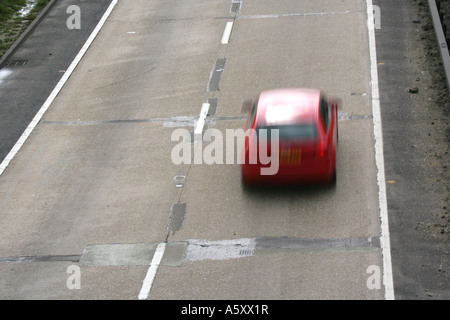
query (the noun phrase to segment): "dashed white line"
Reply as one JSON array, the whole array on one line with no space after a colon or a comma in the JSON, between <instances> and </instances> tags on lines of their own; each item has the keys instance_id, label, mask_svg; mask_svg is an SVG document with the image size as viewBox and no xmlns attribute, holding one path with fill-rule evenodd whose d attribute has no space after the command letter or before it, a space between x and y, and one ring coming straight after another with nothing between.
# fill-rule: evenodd
<instances>
[{"instance_id":1,"label":"dashed white line","mask_svg":"<svg viewBox=\"0 0 450 320\"><path fill-rule=\"evenodd\" d=\"M141 301L147 299L149 294L158 269L162 259L163 258L166 246L166 243L160 243L157 247L154 254L153 258L151 262L150 267L148 270L139 294L138 297Z\"/></svg>"},{"instance_id":2,"label":"dashed white line","mask_svg":"<svg viewBox=\"0 0 450 320\"><path fill-rule=\"evenodd\" d=\"M199 118L195 124L194 135L201 135L205 124L206 118L210 105L209 103L203 103L201 109Z\"/></svg>"},{"instance_id":3,"label":"dashed white line","mask_svg":"<svg viewBox=\"0 0 450 320\"><path fill-rule=\"evenodd\" d=\"M222 44L228 44L230 38L233 25L233 22L231 21L229 22L227 22L223 35L221 41Z\"/></svg>"},{"instance_id":4,"label":"dashed white line","mask_svg":"<svg viewBox=\"0 0 450 320\"><path fill-rule=\"evenodd\" d=\"M383 143L380 105L378 81L375 30L374 18L372 0L367 0L367 14L368 18L367 22L368 26L370 53L371 75L372 99L372 103L375 143L375 156L377 171L377 177L379 192L379 208L381 224L381 234L380 241L382 249L383 261L383 281L385 289L385 299L390 300L394 300L394 291L392 269L389 228L386 193L386 186L384 166Z\"/></svg>"},{"instance_id":5,"label":"dashed white line","mask_svg":"<svg viewBox=\"0 0 450 320\"><path fill-rule=\"evenodd\" d=\"M113 0L95 28L92 32L87 40L58 83L42 106L14 146L5 158L0 165L0 176L23 145L42 118L71 75L98 34L117 3L119 0Z\"/></svg>"}]
</instances>

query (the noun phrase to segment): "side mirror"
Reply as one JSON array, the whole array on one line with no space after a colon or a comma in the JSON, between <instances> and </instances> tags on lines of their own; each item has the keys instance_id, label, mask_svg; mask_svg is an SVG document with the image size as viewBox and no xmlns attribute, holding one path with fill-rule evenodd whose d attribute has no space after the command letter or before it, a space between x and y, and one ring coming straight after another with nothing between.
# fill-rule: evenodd
<instances>
[{"instance_id":1,"label":"side mirror","mask_svg":"<svg viewBox=\"0 0 450 320\"><path fill-rule=\"evenodd\" d=\"M241 112L241 114L248 114L250 111L253 101L254 100L245 100L242 105Z\"/></svg>"}]
</instances>

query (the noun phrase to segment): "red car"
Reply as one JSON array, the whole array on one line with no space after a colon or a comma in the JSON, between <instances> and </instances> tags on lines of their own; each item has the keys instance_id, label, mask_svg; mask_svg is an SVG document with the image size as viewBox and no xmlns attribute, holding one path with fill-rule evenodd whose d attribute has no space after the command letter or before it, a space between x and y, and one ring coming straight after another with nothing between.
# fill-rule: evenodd
<instances>
[{"instance_id":1,"label":"red car","mask_svg":"<svg viewBox=\"0 0 450 320\"><path fill-rule=\"evenodd\" d=\"M298 184L315 182L326 183L334 183L336 179L336 160L338 133L338 100L329 99L320 90L312 89L294 88L292 89L276 89L261 92L258 99L246 102L249 113L245 129L246 135L241 166L243 182L247 185L259 183L267 183Z\"/></svg>"}]
</instances>

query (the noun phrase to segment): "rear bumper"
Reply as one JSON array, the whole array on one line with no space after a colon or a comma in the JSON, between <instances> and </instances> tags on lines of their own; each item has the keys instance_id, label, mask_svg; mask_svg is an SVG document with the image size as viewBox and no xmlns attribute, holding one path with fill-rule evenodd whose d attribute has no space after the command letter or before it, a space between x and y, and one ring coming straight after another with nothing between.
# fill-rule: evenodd
<instances>
[{"instance_id":1,"label":"rear bumper","mask_svg":"<svg viewBox=\"0 0 450 320\"><path fill-rule=\"evenodd\" d=\"M261 175L261 166L254 164L245 164L241 165L242 177L245 183L249 185L258 184L300 184L323 183L328 183L332 181L334 177L334 166L328 162L316 162L306 166L300 166L296 167L294 166L282 167L280 165L278 172L274 175Z\"/></svg>"}]
</instances>

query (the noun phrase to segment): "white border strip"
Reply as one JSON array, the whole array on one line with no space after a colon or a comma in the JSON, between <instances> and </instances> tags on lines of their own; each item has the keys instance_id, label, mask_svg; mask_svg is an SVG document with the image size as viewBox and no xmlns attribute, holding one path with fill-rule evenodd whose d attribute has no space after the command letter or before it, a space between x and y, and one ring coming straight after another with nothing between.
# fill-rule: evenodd
<instances>
[{"instance_id":1,"label":"white border strip","mask_svg":"<svg viewBox=\"0 0 450 320\"><path fill-rule=\"evenodd\" d=\"M375 146L375 158L377 169L377 178L379 190L379 205L381 224L381 235L380 240L382 249L383 261L383 282L385 289L385 299L390 300L394 300L394 292L392 268L388 216L386 192L386 186L384 164L384 156L380 105L378 79L376 50L375 29L372 0L367 0L367 11L368 21L367 19L370 50L371 76L372 98L372 107L374 128Z\"/></svg>"},{"instance_id":2,"label":"white border strip","mask_svg":"<svg viewBox=\"0 0 450 320\"><path fill-rule=\"evenodd\" d=\"M230 38L233 25L233 22L231 21L229 22L227 22L221 41L222 44L228 44Z\"/></svg>"},{"instance_id":3,"label":"white border strip","mask_svg":"<svg viewBox=\"0 0 450 320\"><path fill-rule=\"evenodd\" d=\"M140 292L138 296L139 300L143 300L147 299L149 294L158 269L165 252L166 244L167 243L160 243L157 247L154 254L153 258L151 262L150 267L147 272L145 279L143 280L143 284Z\"/></svg>"},{"instance_id":4,"label":"white border strip","mask_svg":"<svg viewBox=\"0 0 450 320\"><path fill-rule=\"evenodd\" d=\"M0 176L2 174L11 161L15 156L33 131L44 115L71 75L98 34L117 3L119 0L113 0L110 5L93 31L87 40L58 83L42 106L14 146L5 158L0 165Z\"/></svg>"}]
</instances>

